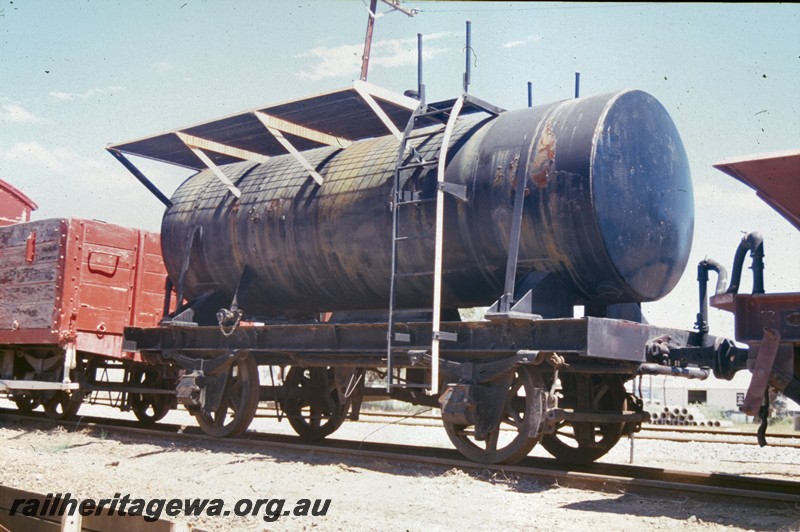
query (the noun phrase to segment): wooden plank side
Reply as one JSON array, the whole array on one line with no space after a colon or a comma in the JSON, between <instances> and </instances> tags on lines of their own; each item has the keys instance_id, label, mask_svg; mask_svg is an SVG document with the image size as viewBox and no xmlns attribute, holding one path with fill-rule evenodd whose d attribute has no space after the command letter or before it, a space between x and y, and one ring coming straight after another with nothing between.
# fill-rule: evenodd
<instances>
[{"instance_id":1,"label":"wooden plank side","mask_svg":"<svg viewBox=\"0 0 800 532\"><path fill-rule=\"evenodd\" d=\"M122 351L122 335L116 334L99 334L96 332L85 332L77 331L75 339L75 345L77 350L82 352L99 354L107 357L121 359L128 359L133 358L127 353Z\"/></svg>"},{"instance_id":2,"label":"wooden plank side","mask_svg":"<svg viewBox=\"0 0 800 532\"><path fill-rule=\"evenodd\" d=\"M94 220L78 220L78 222L84 224L85 228L84 242L87 244L94 244L104 246L115 247L119 249L132 250L137 246L138 234L138 230L113 224L106 223Z\"/></svg>"},{"instance_id":3,"label":"wooden plank side","mask_svg":"<svg viewBox=\"0 0 800 532\"><path fill-rule=\"evenodd\" d=\"M53 312L52 299L39 301L33 299L29 300L25 299L27 295L46 297L53 293L46 285L43 290L27 290L17 287L4 287L0 292L0 323L5 325L1 328L12 330L19 330L49 328L53 327L52 316Z\"/></svg>"},{"instance_id":4,"label":"wooden plank side","mask_svg":"<svg viewBox=\"0 0 800 532\"><path fill-rule=\"evenodd\" d=\"M10 512L14 505L14 501L18 499L44 501L45 496L39 494L5 486L0 486L0 525L12 531L21 530L35 532L60 532L61 528L61 518L56 516L42 518L40 517L32 517L20 515L21 508L19 506L14 516L10 516Z\"/></svg>"},{"instance_id":5,"label":"wooden plank side","mask_svg":"<svg viewBox=\"0 0 800 532\"><path fill-rule=\"evenodd\" d=\"M106 284L114 286L128 286L131 278L131 272L135 265L135 250L108 246L102 246L94 244L85 244L83 252L81 267L81 275L86 279L92 279L99 284Z\"/></svg>"},{"instance_id":6,"label":"wooden plank side","mask_svg":"<svg viewBox=\"0 0 800 532\"><path fill-rule=\"evenodd\" d=\"M76 330L81 331L109 335L122 335L123 328L129 324L129 315L127 310L113 309L105 309L86 306L81 306L76 325Z\"/></svg>"},{"instance_id":7,"label":"wooden plank side","mask_svg":"<svg viewBox=\"0 0 800 532\"><path fill-rule=\"evenodd\" d=\"M0 231L0 250L16 246L25 246L30 233L36 230L37 242L59 241L61 233L60 227L61 219L49 219L39 221L23 223L3 227Z\"/></svg>"},{"instance_id":8,"label":"wooden plank side","mask_svg":"<svg viewBox=\"0 0 800 532\"><path fill-rule=\"evenodd\" d=\"M143 248L140 252L139 263L142 270L137 278L138 283L135 287L135 306L133 314L134 326L145 327L157 326L163 316L164 294L167 276L161 253L160 234L142 231Z\"/></svg>"},{"instance_id":9,"label":"wooden plank side","mask_svg":"<svg viewBox=\"0 0 800 532\"><path fill-rule=\"evenodd\" d=\"M59 218L13 225L0 228L0 328L11 332L24 330L56 327L54 320L54 310L58 305L61 249L62 222ZM4 334L7 340L14 344L13 335Z\"/></svg>"},{"instance_id":10,"label":"wooden plank side","mask_svg":"<svg viewBox=\"0 0 800 532\"><path fill-rule=\"evenodd\" d=\"M2 527L12 532L20 531L31 532L61 532L61 523L50 518L29 517L20 515L10 516L5 510L0 509L0 527Z\"/></svg>"},{"instance_id":11,"label":"wooden plank side","mask_svg":"<svg viewBox=\"0 0 800 532\"><path fill-rule=\"evenodd\" d=\"M34 249L34 260L32 263L27 261L28 244L25 240L21 244L9 245L0 249L0 267L6 268L14 265L18 265L21 260L25 260L29 264L43 262L50 263L58 260L60 252L60 244L59 240L48 240L42 241L40 236L37 234Z\"/></svg>"},{"instance_id":12,"label":"wooden plank side","mask_svg":"<svg viewBox=\"0 0 800 532\"><path fill-rule=\"evenodd\" d=\"M136 245L136 230L96 221L75 219L71 221L70 227L71 239L76 244L69 247L68 259L73 272L72 285L73 299L72 307L77 317L75 324L76 331L97 334L101 337L105 335L121 335L124 327L128 324L129 296ZM110 352L101 354L114 356L120 353Z\"/></svg>"},{"instance_id":13,"label":"wooden plank side","mask_svg":"<svg viewBox=\"0 0 800 532\"><path fill-rule=\"evenodd\" d=\"M160 240L157 234L95 221L73 220L71 224L78 245L72 249L71 254L80 254L80 267L76 275L76 285L77 331L95 335L98 342L91 342L98 346L110 344L101 341L104 336L121 335L126 325L155 326L160 320L163 304L163 293L166 277L165 269L160 254ZM109 356L118 356L120 353L103 353Z\"/></svg>"},{"instance_id":14,"label":"wooden plank side","mask_svg":"<svg viewBox=\"0 0 800 532\"><path fill-rule=\"evenodd\" d=\"M55 346L59 340L58 330L54 330L50 326L40 329L21 329L13 330L0 328L0 344L8 345L9 344L46 344L50 346Z\"/></svg>"},{"instance_id":15,"label":"wooden plank side","mask_svg":"<svg viewBox=\"0 0 800 532\"><path fill-rule=\"evenodd\" d=\"M163 316L164 293L154 294L143 292L138 295L137 308L134 327L157 327Z\"/></svg>"},{"instance_id":16,"label":"wooden plank side","mask_svg":"<svg viewBox=\"0 0 800 532\"><path fill-rule=\"evenodd\" d=\"M188 530L188 528L182 527L175 527L172 522L162 519L151 522L145 521L143 516L121 516L94 515L82 518L82 526L84 531L109 532L121 531L128 532L171 532L174 530Z\"/></svg>"},{"instance_id":17,"label":"wooden plank side","mask_svg":"<svg viewBox=\"0 0 800 532\"><path fill-rule=\"evenodd\" d=\"M163 262L162 256L159 248L158 253L147 252L145 258L144 267L146 272L160 275L164 275L166 272Z\"/></svg>"},{"instance_id":18,"label":"wooden plank side","mask_svg":"<svg viewBox=\"0 0 800 532\"><path fill-rule=\"evenodd\" d=\"M163 295L166 284L166 274L164 271L158 272L150 272L146 271L143 275L141 291L150 293Z\"/></svg>"},{"instance_id":19,"label":"wooden plank side","mask_svg":"<svg viewBox=\"0 0 800 532\"><path fill-rule=\"evenodd\" d=\"M160 253L160 240L157 234L95 221L76 219L67 220L51 219L0 228L0 331L4 343L22 343L13 338L33 338L28 332L35 330L38 337L45 333L48 343L54 335L72 335L80 333L93 335L91 344L104 348L118 345L116 341L109 342L109 336L121 335L127 325L156 326L161 319L166 273ZM108 356L119 356L116 352L101 352Z\"/></svg>"},{"instance_id":20,"label":"wooden plank side","mask_svg":"<svg viewBox=\"0 0 800 532\"><path fill-rule=\"evenodd\" d=\"M40 261L34 264L25 263L15 267L6 267L0 270L0 284L5 285L16 285L18 286L30 284L46 283L51 282L57 277L58 272L53 263L45 263Z\"/></svg>"},{"instance_id":21,"label":"wooden plank side","mask_svg":"<svg viewBox=\"0 0 800 532\"><path fill-rule=\"evenodd\" d=\"M117 286L112 284L97 284L95 278L90 281L84 281L81 286L81 308L91 308L100 310L123 311L127 311L129 287L125 285L121 286Z\"/></svg>"},{"instance_id":22,"label":"wooden plank side","mask_svg":"<svg viewBox=\"0 0 800 532\"><path fill-rule=\"evenodd\" d=\"M55 515L43 517L21 516L22 507L29 502L37 508L44 508L45 503L50 505L56 497L61 500L60 494L51 494L50 502L46 502L47 496L41 494L4 486L0 486L0 525L12 531L49 532L61 532L62 517ZM108 516L104 508L100 515L80 516L78 505L84 500L70 495L76 502L76 509L70 518L84 532L111 532L123 530L127 532L170 532L174 530L190 530L189 526L179 526L163 518L155 521L146 521L143 516L118 515ZM14 516L9 515L15 500L25 500L22 504L18 505ZM94 499L94 503L98 503L98 499ZM52 512L56 515L58 510ZM47 514L51 513L48 508Z\"/></svg>"},{"instance_id":23,"label":"wooden plank side","mask_svg":"<svg viewBox=\"0 0 800 532\"><path fill-rule=\"evenodd\" d=\"M40 263L41 264L21 266L17 268L4 268L0 269L0 290L7 290L9 294L1 299L12 305L16 302L12 300L13 294L22 294L29 293L29 297L36 297L45 287L49 287L53 293L47 301L52 305L54 300L58 277L57 264L52 263L48 264Z\"/></svg>"}]
</instances>

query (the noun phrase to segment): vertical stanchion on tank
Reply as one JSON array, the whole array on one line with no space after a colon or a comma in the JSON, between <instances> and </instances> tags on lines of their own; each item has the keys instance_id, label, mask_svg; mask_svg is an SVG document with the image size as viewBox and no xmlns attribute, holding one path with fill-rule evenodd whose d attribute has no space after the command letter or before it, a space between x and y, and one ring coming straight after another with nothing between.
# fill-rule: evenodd
<instances>
[{"instance_id":1,"label":"vertical stanchion on tank","mask_svg":"<svg viewBox=\"0 0 800 532\"><path fill-rule=\"evenodd\" d=\"M527 84L527 103L529 108L532 107L533 98L532 97L532 82L529 81Z\"/></svg>"},{"instance_id":2,"label":"vertical stanchion on tank","mask_svg":"<svg viewBox=\"0 0 800 532\"><path fill-rule=\"evenodd\" d=\"M417 55L418 69L417 67L418 81L418 97L421 102L424 102L423 93L424 89L423 84L423 65L422 67L423 54L422 47L423 43L422 38L422 34L418 32L417 39L417 44L418 46Z\"/></svg>"},{"instance_id":3,"label":"vertical stanchion on tank","mask_svg":"<svg viewBox=\"0 0 800 532\"><path fill-rule=\"evenodd\" d=\"M575 72L575 83L574 98L578 98L580 94L580 72Z\"/></svg>"},{"instance_id":4,"label":"vertical stanchion on tank","mask_svg":"<svg viewBox=\"0 0 800 532\"><path fill-rule=\"evenodd\" d=\"M464 94L468 93L469 86L471 79L471 22L466 20L466 49L465 47L466 64L464 76Z\"/></svg>"},{"instance_id":5,"label":"vertical stanchion on tank","mask_svg":"<svg viewBox=\"0 0 800 532\"><path fill-rule=\"evenodd\" d=\"M455 340L455 335L451 333L445 333L440 330L441 320L441 294L442 290L444 231L445 176L447 160L447 152L457 119L462 109L466 97L462 96L456 99L447 121L443 135L437 167L437 181L435 235L433 292L432 333L431 360L432 369L430 390L432 395L439 395L439 351L441 340Z\"/></svg>"}]
</instances>

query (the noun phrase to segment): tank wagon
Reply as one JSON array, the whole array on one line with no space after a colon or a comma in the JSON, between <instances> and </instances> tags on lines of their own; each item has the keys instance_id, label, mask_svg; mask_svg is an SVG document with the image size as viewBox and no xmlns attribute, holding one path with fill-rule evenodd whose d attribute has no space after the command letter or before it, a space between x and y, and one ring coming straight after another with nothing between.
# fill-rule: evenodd
<instances>
[{"instance_id":1,"label":"tank wagon","mask_svg":"<svg viewBox=\"0 0 800 532\"><path fill-rule=\"evenodd\" d=\"M507 112L466 93L453 100L426 104L423 86L415 99L360 81L351 88L261 108L153 136L108 146L108 150L166 205L161 232L164 262L181 306L157 327L127 327L125 348L141 352L144 359L180 368L176 396L211 436L234 435L246 430L260 401L274 401L301 437L318 440L334 432L348 416L357 420L362 401L390 398L440 408L445 431L461 454L480 462L510 463L523 458L538 442L562 461L589 462L600 457L647 419L639 396L626 391L625 383L643 374L728 377L746 366L747 351L707 332L670 329L645 323L640 304L662 298L675 286L687 263L693 227L692 185L684 147L668 112L651 96L635 89ZM126 156L135 155L198 170L167 199ZM460 320L459 309L488 305L485 320Z\"/></svg>"},{"instance_id":2,"label":"tank wagon","mask_svg":"<svg viewBox=\"0 0 800 532\"><path fill-rule=\"evenodd\" d=\"M97 391L121 392L115 404L124 410L132 410L141 421L152 422L164 416L175 403L172 387L177 373L169 366L144 365L138 353L122 352L122 333L125 326L156 326L164 314L164 292L166 273L161 258L158 234L85 219L55 219L28 221L35 204L12 186L0 181L0 275L0 393L4 393L23 411L30 411L41 405L49 418L62 419L74 415L87 395Z\"/></svg>"}]
</instances>

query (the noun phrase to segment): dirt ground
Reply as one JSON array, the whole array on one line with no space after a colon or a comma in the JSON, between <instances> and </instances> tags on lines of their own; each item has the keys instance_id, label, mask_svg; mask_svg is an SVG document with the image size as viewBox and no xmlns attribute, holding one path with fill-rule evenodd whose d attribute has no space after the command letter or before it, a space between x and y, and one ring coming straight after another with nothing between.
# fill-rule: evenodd
<instances>
[{"instance_id":1,"label":"dirt ground","mask_svg":"<svg viewBox=\"0 0 800 532\"><path fill-rule=\"evenodd\" d=\"M460 529L531 530L571 528L578 530L800 530L800 506L779 502L754 506L696 500L693 496L671 493L640 495L618 491L608 493L567 488L485 470L472 473L452 469L312 453L300 453L269 449L253 449L223 441L175 442L87 430L69 431L62 428L34 430L0 419L0 485L41 493L70 493L77 498L119 498L127 494L140 499L204 498L224 500L225 509L247 508L243 499L285 499L284 512L295 508L300 500L331 499L325 515L281 515L273 521L264 520L279 507L265 502L256 516L214 516L165 518L205 530L451 530ZM800 480L800 449L636 440L634 462L640 465L698 471L736 472ZM372 441L399 441L424 445L450 446L443 429L346 422L335 437ZM602 461L628 463L631 444L625 439ZM257 429L291 434L288 423L257 419ZM176 412L165 421L191 423L191 419ZM532 454L546 454L538 447Z\"/></svg>"}]
</instances>

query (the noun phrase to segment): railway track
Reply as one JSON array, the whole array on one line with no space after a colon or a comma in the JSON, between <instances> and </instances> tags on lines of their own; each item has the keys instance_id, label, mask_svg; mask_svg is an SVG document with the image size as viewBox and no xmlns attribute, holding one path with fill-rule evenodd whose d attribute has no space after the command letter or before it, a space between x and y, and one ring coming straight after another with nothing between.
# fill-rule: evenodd
<instances>
[{"instance_id":1,"label":"railway track","mask_svg":"<svg viewBox=\"0 0 800 532\"><path fill-rule=\"evenodd\" d=\"M757 436L754 431L747 431L698 427L664 426L645 424L635 436L636 440L654 440L678 442L713 443L725 443L735 445L758 446ZM359 422L386 425L402 425L442 428L442 422L439 415L431 414L431 409L424 409L416 412L390 412L361 410ZM767 432L769 446L787 448L800 448L800 433L779 433ZM261 404L255 417L259 419L278 419L273 408ZM115 401L102 399L91 404L116 407ZM4 409L0 405L0 413L19 413L15 408Z\"/></svg>"},{"instance_id":2,"label":"railway track","mask_svg":"<svg viewBox=\"0 0 800 532\"><path fill-rule=\"evenodd\" d=\"M681 442L690 441L700 443L728 443L738 445L758 445L756 431L719 430L693 427L643 425L641 431L635 434L636 439L646 439ZM442 427L441 419L434 415L423 414L419 415L411 414L371 412L361 411L359 421L369 423L387 423L387 418L391 424L437 427ZM800 434L782 433L767 433L769 445L777 447L800 448Z\"/></svg>"},{"instance_id":3,"label":"railway track","mask_svg":"<svg viewBox=\"0 0 800 532\"><path fill-rule=\"evenodd\" d=\"M677 426L659 426L643 425L642 430L635 435L637 440L655 440L679 442L714 443L725 443L735 445L758 445L756 432L728 430L716 430L708 428L689 428ZM369 412L362 411L360 422L380 424L389 424L430 427L442 427L441 419L434 415L422 414L418 415L412 414ZM768 432L767 436L770 447L800 448L800 434L782 433L774 433Z\"/></svg>"},{"instance_id":4,"label":"railway track","mask_svg":"<svg viewBox=\"0 0 800 532\"><path fill-rule=\"evenodd\" d=\"M173 424L158 424L145 428L135 421L89 417L82 417L78 421L56 422L38 413L22 415L12 410L0 408L0 419L8 423L33 423L51 426L60 425L70 430L83 430L88 429L148 438L151 443L153 437L180 441L215 442L221 445L232 445L260 449L269 448L302 454L313 452L395 463L400 462L471 471L501 472L505 475L511 474L561 486L603 491L618 490L627 492L690 493L694 496L705 496L775 502L800 503L800 482L714 473L708 474L629 465L597 463L586 466L567 466L548 458L530 457L513 466L480 464L463 459L457 451L449 449L335 439L330 438L318 443L303 442L296 437L249 431L240 437L221 440L211 440L196 427Z\"/></svg>"}]
</instances>

